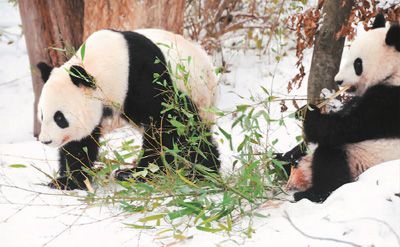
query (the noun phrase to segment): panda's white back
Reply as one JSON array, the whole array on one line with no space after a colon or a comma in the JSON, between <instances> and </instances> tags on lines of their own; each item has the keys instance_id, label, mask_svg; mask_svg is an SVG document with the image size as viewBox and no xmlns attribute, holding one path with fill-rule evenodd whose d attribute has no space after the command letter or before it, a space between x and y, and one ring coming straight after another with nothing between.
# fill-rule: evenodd
<instances>
[{"instance_id":1,"label":"panda's white back","mask_svg":"<svg viewBox=\"0 0 400 247\"><path fill-rule=\"evenodd\" d=\"M166 61L170 63L173 71L171 77L176 80L178 88L184 92L190 95L196 106L200 108L200 114L203 120L214 121L214 115L203 110L203 109L211 107L215 105L218 95L217 80L211 60L204 50L198 45L183 38L185 37L164 30L154 29L139 29L134 31L141 34L149 39L158 46L164 55ZM176 75L181 75L175 71L178 64L185 66L190 75L188 81L189 85L184 85L184 81L176 78ZM187 60L190 56L191 61L188 64Z\"/></svg>"}]
</instances>

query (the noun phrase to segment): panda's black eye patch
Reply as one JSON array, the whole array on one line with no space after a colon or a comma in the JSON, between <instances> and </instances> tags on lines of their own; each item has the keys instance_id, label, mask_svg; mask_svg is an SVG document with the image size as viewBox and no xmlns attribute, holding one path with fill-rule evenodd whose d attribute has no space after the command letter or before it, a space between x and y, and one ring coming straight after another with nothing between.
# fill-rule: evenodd
<instances>
[{"instance_id":1,"label":"panda's black eye patch","mask_svg":"<svg viewBox=\"0 0 400 247\"><path fill-rule=\"evenodd\" d=\"M54 115L54 120L59 127L62 128L66 128L70 125L69 124L65 117L63 113L59 111L57 111Z\"/></svg>"},{"instance_id":2,"label":"panda's black eye patch","mask_svg":"<svg viewBox=\"0 0 400 247\"><path fill-rule=\"evenodd\" d=\"M356 75L359 76L361 75L363 71L363 67L362 60L360 58L356 58L358 59L355 59L354 64L353 64Z\"/></svg>"}]
</instances>

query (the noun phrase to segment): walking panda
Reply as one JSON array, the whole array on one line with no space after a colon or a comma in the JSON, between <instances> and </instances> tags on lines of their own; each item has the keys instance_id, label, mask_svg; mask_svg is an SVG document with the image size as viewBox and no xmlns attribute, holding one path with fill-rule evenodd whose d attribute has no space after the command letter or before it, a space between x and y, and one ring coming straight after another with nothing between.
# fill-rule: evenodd
<instances>
[{"instance_id":1,"label":"walking panda","mask_svg":"<svg viewBox=\"0 0 400 247\"><path fill-rule=\"evenodd\" d=\"M381 14L374 20L373 29L363 34L354 41L349 51L348 57L335 78L339 85L350 85L356 96L353 100L347 103L341 111L322 115L317 107L311 106L312 110L307 110L304 125L305 138L309 142L318 144L313 153L302 158L297 167L293 170L288 183L288 188L292 188L302 191L293 194L296 201L306 198L312 201L319 202L323 201L336 189L344 184L355 180L362 172L371 167L386 161L400 159L400 25L385 26L385 20Z\"/></svg>"},{"instance_id":2,"label":"walking panda","mask_svg":"<svg viewBox=\"0 0 400 247\"><path fill-rule=\"evenodd\" d=\"M214 115L206 110L215 104L217 95L217 79L212 65L204 50L180 36L163 30L153 29L143 29L132 32L123 32L111 30L100 30L91 35L71 59L57 69L42 63L37 64L45 83L38 106L40 120L42 124L39 139L44 144L59 148L60 164L59 177L49 185L61 189L70 189L85 188L84 180L89 177L84 168L91 168L98 155L102 119L110 115L118 115L130 122L143 129L143 155L134 171L144 170L151 162L163 168L166 162L171 165L177 158L165 151L172 148L176 145L187 150L189 156L178 162L189 166L194 171L194 164L200 164L216 172L220 166L218 150L211 136L211 125L214 120ZM130 175L133 171L120 171L116 177L123 179ZM198 137L197 141L188 140L187 136ZM160 158L160 153L166 153L165 159ZM179 104L174 107L169 107L174 102ZM175 108L184 108L184 111L179 111ZM196 124L189 125L189 121ZM178 122L180 129L176 128Z\"/></svg>"}]
</instances>

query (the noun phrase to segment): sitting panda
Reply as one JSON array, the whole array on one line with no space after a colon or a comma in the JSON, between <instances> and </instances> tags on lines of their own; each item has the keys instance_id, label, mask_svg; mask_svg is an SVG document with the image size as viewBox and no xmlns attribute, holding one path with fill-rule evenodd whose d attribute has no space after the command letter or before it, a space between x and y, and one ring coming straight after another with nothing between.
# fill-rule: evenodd
<instances>
[{"instance_id":1,"label":"sitting panda","mask_svg":"<svg viewBox=\"0 0 400 247\"><path fill-rule=\"evenodd\" d=\"M292 170L288 183L288 189L296 189L301 191L294 194L294 199L298 201L304 198L317 202L322 202L336 189L346 183L353 181L365 170L380 163L391 160L400 159L400 25L395 25L385 28L385 20L381 14L374 20L373 29L363 34L354 41L349 51L347 62L343 64L335 79L339 85L350 85L356 96L338 112L326 114L322 114L318 108L314 106L305 113L304 128L305 139L309 142L318 144L313 153L302 158L296 168Z\"/></svg>"},{"instance_id":2,"label":"sitting panda","mask_svg":"<svg viewBox=\"0 0 400 247\"><path fill-rule=\"evenodd\" d=\"M150 163L156 164L161 168L165 168L165 163L172 166L177 157L167 152L166 149L173 150L176 144L181 150L185 149L189 155L179 162L191 167L193 176L199 176L194 170L194 164L200 164L216 172L220 168L219 153L211 135L211 125L214 120L214 115L206 110L215 104L217 93L217 79L212 65L204 50L180 36L163 30L151 29L144 29L131 32L123 32L111 30L101 30L92 34L70 60L57 69L42 63L37 64L45 83L38 105L40 120L42 124L39 139L44 144L59 148L59 177L50 183L50 187L69 190L85 188L84 180L89 177L86 168L91 168L98 155L99 149L99 139L102 134L102 121L111 115L123 118L143 130L143 154L134 171L144 170ZM121 170L116 173L117 179L128 179L134 170ZM180 123L181 129L177 129L173 123ZM177 101L179 106L169 107ZM185 110L180 111L175 109L180 107ZM187 136L195 137L189 141ZM166 153L162 158L160 153ZM196 124L189 125L189 121Z\"/></svg>"}]
</instances>

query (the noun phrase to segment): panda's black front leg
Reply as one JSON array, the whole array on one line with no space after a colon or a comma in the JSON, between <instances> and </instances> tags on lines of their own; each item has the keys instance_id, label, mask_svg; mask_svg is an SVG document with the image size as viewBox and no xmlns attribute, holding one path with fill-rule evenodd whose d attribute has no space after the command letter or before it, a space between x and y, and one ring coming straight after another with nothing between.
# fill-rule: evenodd
<instances>
[{"instance_id":1,"label":"panda's black front leg","mask_svg":"<svg viewBox=\"0 0 400 247\"><path fill-rule=\"evenodd\" d=\"M298 201L304 198L314 202L322 202L335 190L344 184L351 182L351 175L348 163L346 151L343 147L328 147L319 145L317 149L314 152L312 163L312 187L307 190L302 192L298 192L294 194L294 199Z\"/></svg>"},{"instance_id":2,"label":"panda's black front leg","mask_svg":"<svg viewBox=\"0 0 400 247\"><path fill-rule=\"evenodd\" d=\"M323 114L320 111L316 106L310 104L310 108L306 113L303 127L305 138L308 142L311 142L329 146L336 146L351 142L362 141L362 135L358 134L363 131L363 119L357 114L350 113L348 114L343 114L342 112Z\"/></svg>"},{"instance_id":3,"label":"panda's black front leg","mask_svg":"<svg viewBox=\"0 0 400 247\"><path fill-rule=\"evenodd\" d=\"M349 143L354 143L372 139L400 137L400 104L399 100L400 96L400 87L394 87L383 85L378 85L369 88L365 94L348 104L339 112L327 114L321 114L316 106L311 106L312 110L308 110L305 117L304 126L304 132L308 141L324 145L337 146Z\"/></svg>"},{"instance_id":4,"label":"panda's black front leg","mask_svg":"<svg viewBox=\"0 0 400 247\"><path fill-rule=\"evenodd\" d=\"M73 141L68 143L59 149L59 160L60 164L59 171L59 176L48 185L52 188L65 190L82 189L87 189L84 183L85 179L90 178L90 177L84 169L91 169L94 161L96 161L98 154L99 148L99 144L100 130L97 126L91 135L79 141Z\"/></svg>"}]
</instances>

